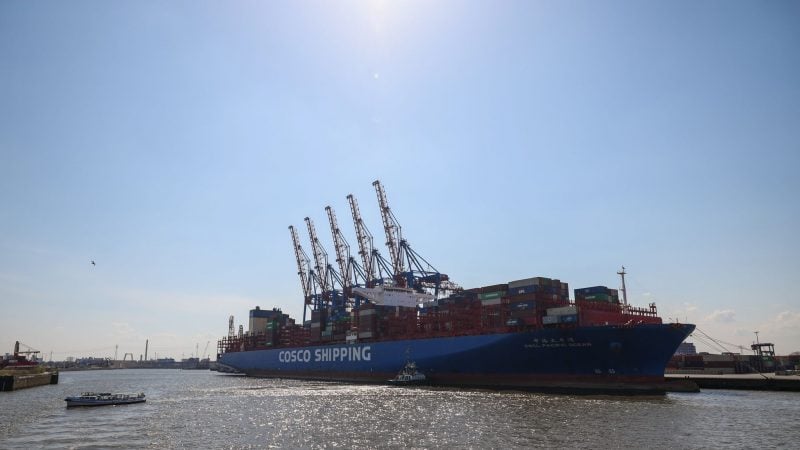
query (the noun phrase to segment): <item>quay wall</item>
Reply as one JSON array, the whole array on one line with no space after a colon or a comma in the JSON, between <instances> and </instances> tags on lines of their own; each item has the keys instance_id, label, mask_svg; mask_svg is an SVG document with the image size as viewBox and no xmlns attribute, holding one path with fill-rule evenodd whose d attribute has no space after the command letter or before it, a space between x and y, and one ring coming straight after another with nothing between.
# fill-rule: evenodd
<instances>
[{"instance_id":1,"label":"quay wall","mask_svg":"<svg viewBox=\"0 0 800 450\"><path fill-rule=\"evenodd\" d=\"M795 375L789 376L783 376L772 374L722 375L683 375L667 374L665 377L672 380L681 379L693 381L702 389L722 389L745 390L778 391L787 391L800 392L800 376Z\"/></svg>"},{"instance_id":2,"label":"quay wall","mask_svg":"<svg viewBox=\"0 0 800 450\"><path fill-rule=\"evenodd\" d=\"M46 373L18 375L4 375L0 376L0 391L10 391L34 387L38 386L58 383L58 372L44 372Z\"/></svg>"}]
</instances>

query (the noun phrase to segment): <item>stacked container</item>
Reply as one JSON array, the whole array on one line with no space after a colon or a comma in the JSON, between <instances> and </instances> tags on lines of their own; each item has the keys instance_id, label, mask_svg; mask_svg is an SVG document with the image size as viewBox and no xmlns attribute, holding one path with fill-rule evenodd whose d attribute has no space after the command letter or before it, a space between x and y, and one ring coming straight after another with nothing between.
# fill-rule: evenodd
<instances>
[{"instance_id":1,"label":"stacked container","mask_svg":"<svg viewBox=\"0 0 800 450\"><path fill-rule=\"evenodd\" d=\"M613 303L618 304L619 302L618 291L615 289L610 289L605 286L595 286L593 287L575 289L575 298L576 302L590 301L597 302Z\"/></svg>"},{"instance_id":2,"label":"stacked container","mask_svg":"<svg viewBox=\"0 0 800 450\"><path fill-rule=\"evenodd\" d=\"M358 338L367 339L376 337L376 328L378 311L375 305L370 303L363 303L358 310Z\"/></svg>"},{"instance_id":3,"label":"stacked container","mask_svg":"<svg viewBox=\"0 0 800 450\"><path fill-rule=\"evenodd\" d=\"M508 291L508 284L498 284L480 288L478 296L483 306L487 306L500 305L503 297L505 297Z\"/></svg>"},{"instance_id":4,"label":"stacked container","mask_svg":"<svg viewBox=\"0 0 800 450\"><path fill-rule=\"evenodd\" d=\"M322 309L318 310L313 310L311 313L310 336L311 342L317 342L322 341L322 333L327 326L327 318L328 314L326 309Z\"/></svg>"},{"instance_id":5,"label":"stacked container","mask_svg":"<svg viewBox=\"0 0 800 450\"><path fill-rule=\"evenodd\" d=\"M542 322L544 325L567 324L577 324L578 320L578 314L577 307L573 305L559 307L547 308L545 317L542 317Z\"/></svg>"}]
</instances>

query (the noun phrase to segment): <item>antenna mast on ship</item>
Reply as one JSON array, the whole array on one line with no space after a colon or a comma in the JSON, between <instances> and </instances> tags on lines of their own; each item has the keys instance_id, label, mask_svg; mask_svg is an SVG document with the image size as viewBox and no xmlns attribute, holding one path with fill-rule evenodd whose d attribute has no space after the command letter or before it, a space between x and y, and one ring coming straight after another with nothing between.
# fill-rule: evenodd
<instances>
[{"instance_id":1,"label":"antenna mast on ship","mask_svg":"<svg viewBox=\"0 0 800 450\"><path fill-rule=\"evenodd\" d=\"M625 282L625 277L626 273L623 265L621 271L617 272L617 274L621 276L621 280L622 284L621 290L623 295L623 305L627 308L628 304L627 299L627 294Z\"/></svg>"}]
</instances>

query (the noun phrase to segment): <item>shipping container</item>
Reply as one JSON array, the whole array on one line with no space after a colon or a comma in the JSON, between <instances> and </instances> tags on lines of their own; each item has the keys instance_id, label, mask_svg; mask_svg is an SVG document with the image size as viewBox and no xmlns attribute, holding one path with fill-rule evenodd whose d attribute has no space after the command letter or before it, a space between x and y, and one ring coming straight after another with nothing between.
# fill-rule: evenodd
<instances>
[{"instance_id":1,"label":"shipping container","mask_svg":"<svg viewBox=\"0 0 800 450\"><path fill-rule=\"evenodd\" d=\"M376 315L376 310L372 308L368 309L363 309L359 310L359 317L364 318L362 317L372 316Z\"/></svg>"},{"instance_id":2,"label":"shipping container","mask_svg":"<svg viewBox=\"0 0 800 450\"><path fill-rule=\"evenodd\" d=\"M511 296L523 295L528 294L535 293L539 291L539 286L533 285L525 285L523 286L514 287L512 288L510 287L508 291L508 295Z\"/></svg>"},{"instance_id":3,"label":"shipping container","mask_svg":"<svg viewBox=\"0 0 800 450\"><path fill-rule=\"evenodd\" d=\"M509 305L510 309L513 311L526 310L530 310L532 311L536 309L536 302L533 300L529 300L530 301L510 302Z\"/></svg>"},{"instance_id":4,"label":"shipping container","mask_svg":"<svg viewBox=\"0 0 800 450\"><path fill-rule=\"evenodd\" d=\"M539 314L534 310L522 310L518 311L512 311L508 313L508 318L520 318L525 319L526 324L532 319L534 320L538 318Z\"/></svg>"},{"instance_id":5,"label":"shipping container","mask_svg":"<svg viewBox=\"0 0 800 450\"><path fill-rule=\"evenodd\" d=\"M499 305L502 303L502 299L498 297L498 298L493 299L481 300L481 304L484 306L490 306Z\"/></svg>"},{"instance_id":6,"label":"shipping container","mask_svg":"<svg viewBox=\"0 0 800 450\"><path fill-rule=\"evenodd\" d=\"M533 278L529 278L518 280L513 281L508 283L508 290L519 287L526 286L536 285L536 278L532 277Z\"/></svg>"},{"instance_id":7,"label":"shipping container","mask_svg":"<svg viewBox=\"0 0 800 450\"><path fill-rule=\"evenodd\" d=\"M577 314L576 306L573 305L569 306L550 308L547 309L547 315L551 316L568 315L572 315Z\"/></svg>"},{"instance_id":8,"label":"shipping container","mask_svg":"<svg viewBox=\"0 0 800 450\"><path fill-rule=\"evenodd\" d=\"M611 301L611 297L607 294L599 293L583 295L576 294L576 300L579 299L588 301L607 302Z\"/></svg>"},{"instance_id":9,"label":"shipping container","mask_svg":"<svg viewBox=\"0 0 800 450\"><path fill-rule=\"evenodd\" d=\"M563 315L559 316L560 320L559 319L560 323L577 323L578 317L576 314L572 314L568 315Z\"/></svg>"},{"instance_id":10,"label":"shipping container","mask_svg":"<svg viewBox=\"0 0 800 450\"><path fill-rule=\"evenodd\" d=\"M498 285L493 285L481 287L479 291L481 293L487 293L499 291L506 292L508 289L508 284L496 284Z\"/></svg>"},{"instance_id":11,"label":"shipping container","mask_svg":"<svg viewBox=\"0 0 800 450\"><path fill-rule=\"evenodd\" d=\"M479 294L480 301L481 300L485 300L498 299L504 296L505 295L505 291L494 291L492 292L488 292Z\"/></svg>"},{"instance_id":12,"label":"shipping container","mask_svg":"<svg viewBox=\"0 0 800 450\"><path fill-rule=\"evenodd\" d=\"M609 289L605 286L593 286L595 287L579 288L574 291L575 295L583 295L600 294L600 293L604 294L608 294Z\"/></svg>"},{"instance_id":13,"label":"shipping container","mask_svg":"<svg viewBox=\"0 0 800 450\"><path fill-rule=\"evenodd\" d=\"M553 324L557 324L561 321L560 320L559 316L543 316L542 319L542 323L546 325Z\"/></svg>"}]
</instances>

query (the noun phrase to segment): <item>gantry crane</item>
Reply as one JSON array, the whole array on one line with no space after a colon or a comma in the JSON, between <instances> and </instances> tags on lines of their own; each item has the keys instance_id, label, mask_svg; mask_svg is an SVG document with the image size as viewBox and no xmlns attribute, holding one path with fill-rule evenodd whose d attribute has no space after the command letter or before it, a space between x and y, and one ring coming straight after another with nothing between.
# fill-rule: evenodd
<instances>
[{"instance_id":1,"label":"gantry crane","mask_svg":"<svg viewBox=\"0 0 800 450\"><path fill-rule=\"evenodd\" d=\"M312 252L314 256L316 276L316 280L321 290L321 304L326 307L341 308L345 307L345 303L342 292L336 288L344 285L342 278L337 271L329 262L327 253L322 246L318 238L313 221L307 216L305 220L308 230L309 238L312 245Z\"/></svg>"},{"instance_id":2,"label":"gantry crane","mask_svg":"<svg viewBox=\"0 0 800 450\"><path fill-rule=\"evenodd\" d=\"M367 287L371 287L375 278L375 262L373 256L373 237L362 220L357 202L353 195L349 194L347 198L349 202L354 223L359 249L359 254L362 260L365 277L365 283Z\"/></svg>"},{"instance_id":3,"label":"gantry crane","mask_svg":"<svg viewBox=\"0 0 800 450\"><path fill-rule=\"evenodd\" d=\"M377 284L386 284L387 278L391 278L392 285L394 282L393 276L394 272L390 263L383 257L378 249L373 246L373 237L366 226L361 217L359 208L356 200L351 193L347 198L350 204L359 247L359 253L362 258L365 283L365 287L373 287Z\"/></svg>"},{"instance_id":4,"label":"gantry crane","mask_svg":"<svg viewBox=\"0 0 800 450\"><path fill-rule=\"evenodd\" d=\"M421 293L432 291L436 297L440 291L456 290L458 286L450 282L447 275L439 272L409 246L407 241L403 238L400 225L388 205L387 197L380 180L372 182L376 190L391 260L387 261L375 247L373 237L362 219L356 199L352 194L347 196L353 218L361 263L350 253L350 247L339 228L333 208L329 206L325 208L331 229L338 267L338 271L328 262L328 255L319 241L313 222L309 217L305 218L315 266L302 248L295 227L289 225L306 307L315 310L326 308L340 309L352 304L358 305L361 299L354 293L353 288L358 287L370 288L386 284L411 288ZM303 321L307 320L304 307ZM342 286L340 292L336 286ZM354 299L353 304L348 301Z\"/></svg>"},{"instance_id":5,"label":"gantry crane","mask_svg":"<svg viewBox=\"0 0 800 450\"><path fill-rule=\"evenodd\" d=\"M331 286L329 285L328 266L329 268L327 251L326 253L322 247L318 240L313 222L309 217L305 217L304 221L305 221L311 245L311 250L314 260L315 265L314 268L316 275L316 280L323 293L327 291Z\"/></svg>"},{"instance_id":6,"label":"gantry crane","mask_svg":"<svg viewBox=\"0 0 800 450\"><path fill-rule=\"evenodd\" d=\"M414 251L403 237L399 223L389 207L386 195L382 185L379 180L375 180L372 185L375 187L387 239L386 244L390 251L392 259L393 278L398 285L421 291L432 288L436 297L441 290L453 290L459 287L450 281L448 276L439 272L419 254ZM407 262L409 269L404 268Z\"/></svg>"},{"instance_id":7,"label":"gantry crane","mask_svg":"<svg viewBox=\"0 0 800 450\"><path fill-rule=\"evenodd\" d=\"M366 277L364 271L359 265L355 258L350 253L350 246L339 228L335 213L331 206L326 206L325 209L328 215L335 251L336 249L336 260L339 266L342 283L342 287L346 298L351 297L352 293L351 288L359 285L359 278L366 283Z\"/></svg>"},{"instance_id":8,"label":"gantry crane","mask_svg":"<svg viewBox=\"0 0 800 450\"><path fill-rule=\"evenodd\" d=\"M383 224L386 236L386 245L389 249L393 272L396 278L396 282L403 286L407 286L406 281L399 276L405 272L404 268L403 253L399 243L403 241L402 236L401 227L389 208L385 193L379 180L376 180L372 183L375 188L377 196Z\"/></svg>"},{"instance_id":9,"label":"gantry crane","mask_svg":"<svg viewBox=\"0 0 800 450\"><path fill-rule=\"evenodd\" d=\"M289 228L292 239L297 262L298 272L300 279L304 297L304 304L303 319L305 322L306 314L306 310L309 306L313 308L317 306L313 304L316 297L315 281L316 277L314 272L310 265L310 261L308 256L303 249L301 245L296 231L294 227L290 225Z\"/></svg>"}]
</instances>

